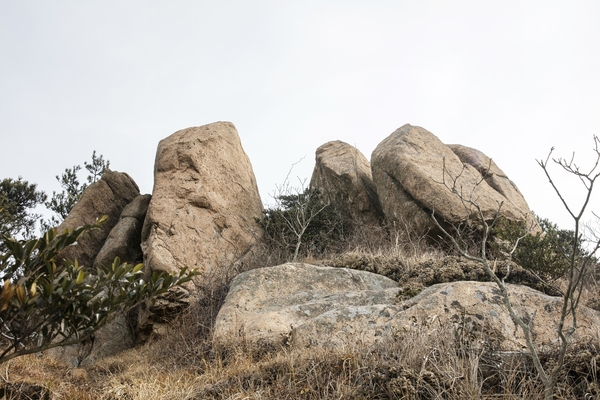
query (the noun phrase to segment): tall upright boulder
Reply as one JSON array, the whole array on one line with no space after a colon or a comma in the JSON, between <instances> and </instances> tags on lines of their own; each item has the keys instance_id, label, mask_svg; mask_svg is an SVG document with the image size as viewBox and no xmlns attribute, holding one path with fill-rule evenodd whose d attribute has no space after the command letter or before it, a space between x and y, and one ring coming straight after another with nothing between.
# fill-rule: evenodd
<instances>
[{"instance_id":1,"label":"tall upright boulder","mask_svg":"<svg viewBox=\"0 0 600 400\"><path fill-rule=\"evenodd\" d=\"M185 267L196 268L205 275L233 265L243 257L262 236L262 230L254 218L261 217L263 208L252 167L243 149L235 126L228 122L217 122L207 125L181 130L160 141L158 145L155 163L153 192L142 231L142 246L146 272L163 271L175 273ZM193 289L178 294L176 301L185 303L194 298ZM204 278L200 276L195 278L197 283Z\"/></svg>"},{"instance_id":2,"label":"tall upright boulder","mask_svg":"<svg viewBox=\"0 0 600 400\"><path fill-rule=\"evenodd\" d=\"M125 206L140 194L138 186L128 174L110 170L106 170L100 179L86 188L79 200L65 219L57 228L58 234L67 229L73 229L86 224L93 224L96 220L104 215L109 216L101 228L83 236L77 241L77 245L65 248L58 254L58 259L77 259L81 265L91 266L104 243L112 228L116 225Z\"/></svg>"},{"instance_id":3,"label":"tall upright boulder","mask_svg":"<svg viewBox=\"0 0 600 400\"><path fill-rule=\"evenodd\" d=\"M342 215L355 222L377 224L383 216L376 189L372 178L371 165L364 155L355 147L341 141L331 141L320 146L316 152L316 162L310 183L311 189L318 189L324 200L334 205Z\"/></svg>"},{"instance_id":4,"label":"tall upright boulder","mask_svg":"<svg viewBox=\"0 0 600 400\"><path fill-rule=\"evenodd\" d=\"M516 204L485 181L480 171L469 163L464 163L452 150L426 129L406 124L397 130L379 144L372 154L372 164L373 176L385 216L388 220L411 224L416 232L425 233L435 228L430 216L434 211L440 222L450 224L458 224L476 216L476 210L465 206L465 202L451 190L453 188L465 198L474 200L480 208L486 220L493 220L501 204L500 214L506 219L514 221L528 221L531 213L526 204Z\"/></svg>"}]
</instances>

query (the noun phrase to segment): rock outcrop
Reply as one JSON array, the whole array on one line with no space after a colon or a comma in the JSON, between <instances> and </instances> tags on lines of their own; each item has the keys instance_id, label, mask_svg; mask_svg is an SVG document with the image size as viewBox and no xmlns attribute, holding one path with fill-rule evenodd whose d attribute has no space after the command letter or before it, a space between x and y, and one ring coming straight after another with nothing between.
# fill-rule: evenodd
<instances>
[{"instance_id":1,"label":"rock outcrop","mask_svg":"<svg viewBox=\"0 0 600 400\"><path fill-rule=\"evenodd\" d=\"M153 195L140 195L138 187L127 174L106 171L100 181L90 186L58 230L90 224L103 215L109 215L105 225L61 252L60 257L74 259L87 266L109 265L115 257L128 262L144 261L145 274L159 270L178 274L183 267L201 271L191 284L176 288L128 316L122 315L96 333L95 344L85 362L89 363L132 346L137 332L142 337L160 324L170 321L178 311L205 295L202 284L213 276L230 277L264 233L255 218L262 216L263 208L252 168L233 123L219 122L179 131L160 141L156 153ZM470 324L478 324L494 334L505 350L520 350L525 346L521 330L511 321L495 283L473 281L488 277L480 266L449 258L430 263L417 271L399 262L346 254L322 266L294 263L251 270L235 277L215 323L214 335L218 341L243 340L304 346L341 346L354 343L374 343L422 321L436 319L447 325L463 323L468 315ZM487 220L493 218L502 202L501 215L508 220L528 221L534 231L537 227L524 197L498 166L485 153L460 145L446 145L424 128L404 125L380 143L372 154L371 164L356 148L337 140L318 147L310 188L320 190L323 198L354 223L377 224L383 219L423 235L434 229L430 213L434 212L442 224L457 224L474 217L475 209L467 209L451 188L477 203ZM544 345L553 343L561 299L548 296L529 287L507 284L516 311L530 323L537 343ZM519 266L497 264L498 274L510 273L511 282L526 284L550 293L556 293ZM581 306L578 312L579 327L575 339L593 335L600 323L600 313ZM81 362L81 347L73 346L54 350L58 357L75 366ZM131 331L137 319L139 332Z\"/></svg>"},{"instance_id":2,"label":"rock outcrop","mask_svg":"<svg viewBox=\"0 0 600 400\"><path fill-rule=\"evenodd\" d=\"M218 122L213 124L181 130L160 141L157 150L154 175L154 187L142 233L142 247L146 272L163 271L176 273L185 266L191 269L197 268L204 275L232 266L243 258L262 235L262 231L254 218L261 217L263 208L251 164L241 145L240 139L234 125L228 122ZM185 304L193 293L183 291L173 301Z\"/></svg>"},{"instance_id":3,"label":"rock outcrop","mask_svg":"<svg viewBox=\"0 0 600 400\"><path fill-rule=\"evenodd\" d=\"M100 180L90 185L83 193L80 199L57 229L60 234L67 229L73 229L86 224L93 224L96 220L105 215L109 217L100 228L84 235L79 239L76 246L70 246L59 253L58 259L77 259L81 265L92 266L97 255L101 249L112 228L116 225L123 210L133 199L140 195L138 186L128 174L114 171L106 170Z\"/></svg>"},{"instance_id":4,"label":"rock outcrop","mask_svg":"<svg viewBox=\"0 0 600 400\"><path fill-rule=\"evenodd\" d=\"M337 347L359 342L365 344L377 342L414 325L439 320L431 326L432 332L440 326L471 324L490 333L504 350L521 350L526 346L522 332L512 321L504 305L500 292L494 283L469 281L461 281L434 285L405 301L397 301L396 296L400 289L394 281L366 272L298 264L286 264L278 266L254 270L238 275L232 283L230 291L216 320L215 337L223 342L241 337L254 342L289 343L299 346ZM531 327L536 343L543 345L555 343L557 339L556 331L562 298L548 296L525 286L507 284L511 300L516 311ZM600 312L581 306L578 312L578 327L574 341L594 336L600 321Z\"/></svg>"},{"instance_id":5,"label":"rock outcrop","mask_svg":"<svg viewBox=\"0 0 600 400\"><path fill-rule=\"evenodd\" d=\"M358 149L342 141L334 141L323 144L316 150L316 162L310 183L311 189L318 189L326 202L333 204L342 215L356 223L366 223L377 224L383 216L376 189L373 182L370 163Z\"/></svg>"},{"instance_id":6,"label":"rock outcrop","mask_svg":"<svg viewBox=\"0 0 600 400\"><path fill-rule=\"evenodd\" d=\"M403 322L411 319L422 321L426 318L438 318L443 323L453 323L470 322L484 328L498 340L503 350L523 350L526 346L522 330L512 320L504 304L501 293L495 283L487 282L458 281L430 286L414 297L399 304L402 318L395 317L396 321L391 326L400 327ZM530 326L533 337L537 345L544 346L558 343L557 329L563 297L552 297L525 286L506 284L512 304L517 314ZM597 337L597 328L600 323L600 312L581 305L577 312L577 331L572 338L573 342ZM570 326L567 318L566 327Z\"/></svg>"},{"instance_id":7,"label":"rock outcrop","mask_svg":"<svg viewBox=\"0 0 600 400\"><path fill-rule=\"evenodd\" d=\"M371 160L374 180L385 215L389 222L408 223L419 233L423 234L436 229L430 217L433 210L441 223L457 224L473 218L476 214L475 208L466 208L464 202L449 188L454 188L466 198L474 200L481 209L486 220L492 220L498 211L499 203L503 203L500 213L504 218L514 221L528 220L531 211L521 203L517 205L482 179L481 173L469 163L465 163L446 145L425 129L407 124L397 130L381 142L373 152Z\"/></svg>"},{"instance_id":8,"label":"rock outcrop","mask_svg":"<svg viewBox=\"0 0 600 400\"><path fill-rule=\"evenodd\" d=\"M93 263L94 267L111 265L117 255L122 262L141 262L141 229L151 195L137 195L126 206L122 206L125 200L134 196L135 190L128 184L127 175L113 172L105 173L99 182L105 181L114 182L116 177L122 184L114 186L91 184L73 210L81 212L80 203L90 196L88 192L92 193L91 199L96 199L99 190L102 195L106 195L106 186L119 188L114 194L125 193L120 196L115 195L112 202L116 209L109 209L110 200L100 203L109 218L105 224L109 223L113 226L107 236L103 235L97 238L98 242L103 247L98 251ZM52 349L50 353L62 362L72 366L87 365L92 364L100 359L117 354L133 346L135 342L130 317L121 313L94 334L94 338L78 345L69 346ZM78 260L85 259L90 259L94 252L88 254L74 255ZM77 246L65 249L75 253L83 240L80 239ZM119 208L122 209L116 223L114 216ZM87 249L94 249L99 246L94 242L94 247L88 245ZM83 244L87 244L85 235ZM103 225L102 232L107 232Z\"/></svg>"}]
</instances>

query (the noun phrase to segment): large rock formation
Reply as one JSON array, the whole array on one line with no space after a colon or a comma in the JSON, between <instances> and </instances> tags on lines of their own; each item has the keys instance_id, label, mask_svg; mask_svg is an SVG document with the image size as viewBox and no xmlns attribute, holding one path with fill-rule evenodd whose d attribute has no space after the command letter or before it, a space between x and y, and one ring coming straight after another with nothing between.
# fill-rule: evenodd
<instances>
[{"instance_id":1,"label":"large rock formation","mask_svg":"<svg viewBox=\"0 0 600 400\"><path fill-rule=\"evenodd\" d=\"M473 218L478 214L474 207L465 207L465 202L451 190L453 189L467 200L473 200L481 209L486 220L492 220L502 203L500 213L505 219L516 221L529 220L531 213L524 201L517 204L483 180L481 172L469 163L463 163L459 157L436 137L425 129L407 124L397 130L381 142L373 152L371 161L374 179L385 216L390 222L409 223L417 232L425 233L435 228L430 215L434 211L440 223L457 224Z\"/></svg>"},{"instance_id":2,"label":"large rock formation","mask_svg":"<svg viewBox=\"0 0 600 400\"><path fill-rule=\"evenodd\" d=\"M218 340L226 341L242 337L247 340L277 343L290 343L301 346L314 346L337 347L358 342L368 344L387 338L397 332L429 321L432 332L440 326L478 325L474 329L485 329L504 350L523 350L525 344L522 331L512 321L505 307L499 290L493 282L462 281L433 285L411 298L401 302L395 298L400 289L394 281L368 272L298 264L285 264L278 266L254 270L238 275L232 283L230 291L216 321L215 336ZM545 295L526 286L507 284L512 303L518 315L530 324L535 342L543 346L557 342L556 330L562 299ZM594 336L600 321L600 312L581 306L578 310L578 328L574 341Z\"/></svg>"},{"instance_id":3,"label":"large rock formation","mask_svg":"<svg viewBox=\"0 0 600 400\"><path fill-rule=\"evenodd\" d=\"M117 255L124 261L135 261L141 256L140 247L141 226L150 195L140 196L138 187L128 174L106 170L98 182L91 184L85 191L68 216L58 228L59 232L86 224L91 224L99 217L107 215L108 219L99 229L81 237L75 246L71 246L60 252L59 256L68 259L77 259L81 265L89 266L110 265ZM102 358L113 355L133 346L134 342L133 336L126 315L120 314L114 316L113 320L94 334L94 339L83 344L56 348L49 351L52 356L65 363L74 366L82 364L90 364Z\"/></svg>"},{"instance_id":4,"label":"large rock formation","mask_svg":"<svg viewBox=\"0 0 600 400\"><path fill-rule=\"evenodd\" d=\"M142 246L146 272L157 271L177 272L185 266L207 274L233 265L245 255L262 235L261 229L254 219L262 215L262 204L251 164L243 149L235 126L228 122L218 122L213 124L181 130L160 141L157 150L155 165L154 187L142 233ZM182 292L175 301L185 303L190 293Z\"/></svg>"},{"instance_id":5,"label":"large rock formation","mask_svg":"<svg viewBox=\"0 0 600 400\"><path fill-rule=\"evenodd\" d=\"M61 251L58 257L60 259L77 259L81 265L91 266L102 247L110 231L117 223L124 208L135 198L140 195L138 186L128 174L114 171L106 170L100 180L90 185L83 193L80 199L57 229L60 234L67 229L73 229L86 224L93 224L96 220L105 215L109 217L100 228L84 235L79 239L76 246L70 246Z\"/></svg>"},{"instance_id":6,"label":"large rock formation","mask_svg":"<svg viewBox=\"0 0 600 400\"><path fill-rule=\"evenodd\" d=\"M320 146L316 152L316 162L310 183L310 188L319 190L324 200L334 205L343 215L357 223L377 223L383 217L376 189L373 182L370 163L360 151L353 146L341 141L332 141Z\"/></svg>"}]
</instances>

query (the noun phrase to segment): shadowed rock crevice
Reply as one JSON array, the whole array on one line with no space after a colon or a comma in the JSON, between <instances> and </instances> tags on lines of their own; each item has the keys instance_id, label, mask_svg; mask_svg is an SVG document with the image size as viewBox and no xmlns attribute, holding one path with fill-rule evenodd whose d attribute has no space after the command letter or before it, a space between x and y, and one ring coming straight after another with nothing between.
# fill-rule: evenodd
<instances>
[{"instance_id":1,"label":"shadowed rock crevice","mask_svg":"<svg viewBox=\"0 0 600 400\"><path fill-rule=\"evenodd\" d=\"M110 265L117 256L122 262L137 263L143 261L143 256L141 248L141 237L142 229L151 195L146 194L137 197L123 209L119 221L111 231L105 241L103 246L94 261L94 267Z\"/></svg>"}]
</instances>

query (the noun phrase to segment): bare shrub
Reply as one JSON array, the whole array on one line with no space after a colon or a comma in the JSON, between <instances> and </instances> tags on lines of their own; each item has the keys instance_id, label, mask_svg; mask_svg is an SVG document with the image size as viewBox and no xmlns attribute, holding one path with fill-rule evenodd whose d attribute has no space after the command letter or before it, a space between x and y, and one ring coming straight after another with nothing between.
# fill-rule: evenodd
<instances>
[{"instance_id":1,"label":"bare shrub","mask_svg":"<svg viewBox=\"0 0 600 400\"><path fill-rule=\"evenodd\" d=\"M492 280L496 283L502 294L503 302L513 321L523 332L529 354L544 388L544 399L552 399L559 377L562 372L570 339L577 328L577 310L580 303L586 269L597 261L594 255L600 248L600 235L593 234L589 251L581 251L580 244L581 238L582 218L589 204L595 182L600 176L598 169L600 162L600 140L594 136L596 160L591 169L586 172L582 171L574 161L574 156L570 161L560 158L551 160L568 174L577 177L584 187L584 202L578 210L573 209L565 200L549 172L549 162L553 149L545 160L537 160L574 223L574 229L571 237L561 255L568 260L566 276L566 288L562 294L563 300L557 330L559 342L556 363L544 365L541 359L541 350L537 347L531 332L531 321L527 322L514 309L505 284L505 278L511 274L509 270L501 277L495 272L496 262L490 259L487 247L494 228L502 218L501 210L503 204L499 203L495 214L486 217L478 199L475 195L476 189L485 180L485 174L472 186L466 187L459 181L460 175L452 176L446 168L444 162L442 185L459 198L464 206L466 218L465 222L454 226L444 227L433 210L430 216L437 227L461 255L470 260L480 263ZM471 249L463 242L463 237L471 237L471 231L479 235L479 248ZM519 243L525 236L521 236L508 245L507 257L511 257L518 247ZM463 229L463 226L472 226L476 229Z\"/></svg>"}]
</instances>

